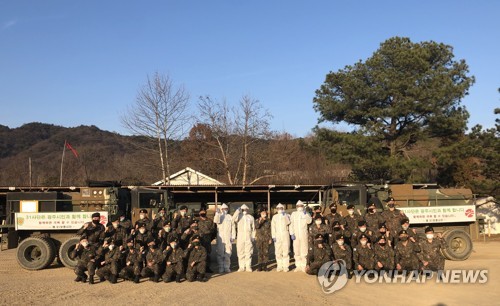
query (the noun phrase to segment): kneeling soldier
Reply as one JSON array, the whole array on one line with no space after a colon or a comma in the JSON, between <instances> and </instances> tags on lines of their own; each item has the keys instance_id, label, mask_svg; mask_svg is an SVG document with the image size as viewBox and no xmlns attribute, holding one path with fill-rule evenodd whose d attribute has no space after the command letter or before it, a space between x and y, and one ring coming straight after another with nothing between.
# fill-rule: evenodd
<instances>
[{"instance_id":1,"label":"kneeling soldier","mask_svg":"<svg viewBox=\"0 0 500 306\"><path fill-rule=\"evenodd\" d=\"M343 260L345 263L348 274L349 279L350 278L352 274L352 251L351 247L347 244L345 243L345 239L346 239L343 235L339 234L338 233L335 237L335 243L332 248L334 259L337 261Z\"/></svg>"},{"instance_id":2,"label":"kneeling soldier","mask_svg":"<svg viewBox=\"0 0 500 306\"><path fill-rule=\"evenodd\" d=\"M187 281L192 282L198 277L198 281L199 280L206 283L207 279L205 276L206 270L206 263L207 253L205 248L201 245L200 240L200 236L196 234L192 238L191 242L186 250L186 254L188 258L188 264L187 268L186 277Z\"/></svg>"},{"instance_id":3,"label":"kneeling soldier","mask_svg":"<svg viewBox=\"0 0 500 306\"><path fill-rule=\"evenodd\" d=\"M166 268L165 272L162 277L165 283L172 281L172 277L175 276L176 283L180 283L181 277L184 270L183 263L185 255L185 252L179 247L178 240L175 236L170 240L169 244L163 252L163 256L164 256L166 264Z\"/></svg>"},{"instance_id":4,"label":"kneeling soldier","mask_svg":"<svg viewBox=\"0 0 500 306\"><path fill-rule=\"evenodd\" d=\"M395 255L394 251L391 247L387 242L388 238L384 235L379 237L377 242L374 247L376 265L375 268L378 272L382 270L387 272L393 270L395 265Z\"/></svg>"},{"instance_id":5,"label":"kneeling soldier","mask_svg":"<svg viewBox=\"0 0 500 306\"><path fill-rule=\"evenodd\" d=\"M418 257L423 266L422 269L425 270L436 271L443 270L445 263L445 259L441 252L442 250L446 248L446 243L442 237L440 233L435 237L433 228L429 226L425 228L426 239L418 242L421 252L417 254Z\"/></svg>"},{"instance_id":6,"label":"kneeling soldier","mask_svg":"<svg viewBox=\"0 0 500 306\"><path fill-rule=\"evenodd\" d=\"M90 245L86 237L82 236L79 242L74 249L71 254L71 258L79 259L74 271L77 276L75 280L77 282L86 282L87 278L85 271L88 271L89 277L89 284L94 284L94 276L96 267L95 262L96 253L94 245Z\"/></svg>"},{"instance_id":7,"label":"kneeling soldier","mask_svg":"<svg viewBox=\"0 0 500 306\"><path fill-rule=\"evenodd\" d=\"M126 257L125 262L125 267L121 271L119 275L122 278L126 280L132 280L136 283L139 283L142 266L142 262L143 260L141 252L134 247L134 242L132 237L127 240L127 248L125 254Z\"/></svg>"},{"instance_id":8,"label":"kneeling soldier","mask_svg":"<svg viewBox=\"0 0 500 306\"><path fill-rule=\"evenodd\" d=\"M159 282L160 266L163 260L163 257L161 251L157 250L155 246L155 242L154 239L149 240L147 244L149 249L148 250L145 258L146 264L144 268L142 269L141 274L142 277L149 277L151 281L155 282Z\"/></svg>"},{"instance_id":9,"label":"kneeling soldier","mask_svg":"<svg viewBox=\"0 0 500 306\"><path fill-rule=\"evenodd\" d=\"M114 241L110 241L109 244L106 241L103 245L98 251L102 257L104 255L104 260L100 263L100 267L97 271L97 275L100 279L100 283L107 279L111 283L116 283L119 271L119 267L121 259L121 254L122 246L117 243L116 245Z\"/></svg>"},{"instance_id":10,"label":"kneeling soldier","mask_svg":"<svg viewBox=\"0 0 500 306\"><path fill-rule=\"evenodd\" d=\"M368 270L373 270L375 262L375 254L369 243L369 237L365 234L361 234L359 237L359 243L354 250L353 255L354 263L357 270L361 272L362 271L366 272Z\"/></svg>"},{"instance_id":11,"label":"kneeling soldier","mask_svg":"<svg viewBox=\"0 0 500 306\"><path fill-rule=\"evenodd\" d=\"M310 247L308 252L307 259L306 273L313 275L317 275L321 266L332 259L332 251L328 243L325 243L323 239L323 235L317 233L314 237L314 241L313 246Z\"/></svg>"}]
</instances>

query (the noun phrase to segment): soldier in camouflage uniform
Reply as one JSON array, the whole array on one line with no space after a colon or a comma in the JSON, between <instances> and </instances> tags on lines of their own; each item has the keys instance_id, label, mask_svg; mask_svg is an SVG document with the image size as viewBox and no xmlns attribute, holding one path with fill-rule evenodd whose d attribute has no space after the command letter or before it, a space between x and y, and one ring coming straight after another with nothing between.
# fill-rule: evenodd
<instances>
[{"instance_id":1,"label":"soldier in camouflage uniform","mask_svg":"<svg viewBox=\"0 0 500 306\"><path fill-rule=\"evenodd\" d=\"M344 217L344 224L346 224L347 229L351 231L351 233L357 229L359 221L365 220L362 216L355 212L355 207L353 204L349 204L347 207L348 214Z\"/></svg>"},{"instance_id":2,"label":"soldier in camouflage uniform","mask_svg":"<svg viewBox=\"0 0 500 306\"><path fill-rule=\"evenodd\" d=\"M128 238L128 234L126 229L120 225L120 221L118 217L119 216L114 216L110 218L111 224L111 226L107 226L104 235L104 239L110 239L119 244L124 244Z\"/></svg>"},{"instance_id":3,"label":"soldier in camouflage uniform","mask_svg":"<svg viewBox=\"0 0 500 306\"><path fill-rule=\"evenodd\" d=\"M382 212L382 216L384 220L388 230L389 230L391 235L397 236L401 229L402 229L401 224L402 220L407 218L403 211L395 208L395 202L394 198L390 197L385 200L389 209Z\"/></svg>"},{"instance_id":4,"label":"soldier in camouflage uniform","mask_svg":"<svg viewBox=\"0 0 500 306\"><path fill-rule=\"evenodd\" d=\"M120 224L126 231L129 235L132 228L132 224L130 220L126 218L126 213L123 211L119 211L118 213Z\"/></svg>"},{"instance_id":5,"label":"soldier in camouflage uniform","mask_svg":"<svg viewBox=\"0 0 500 306\"><path fill-rule=\"evenodd\" d=\"M420 251L418 244L408 239L408 234L406 230L401 230L398 234L399 240L394 249L395 253L396 270L406 272L412 271L411 272L417 273L419 268L419 260L417 255Z\"/></svg>"},{"instance_id":6,"label":"soldier in camouflage uniform","mask_svg":"<svg viewBox=\"0 0 500 306\"><path fill-rule=\"evenodd\" d=\"M332 259L332 251L328 243L323 240L323 234L316 234L313 240L313 244L309 248L307 258L306 273L312 275L317 275L321 266Z\"/></svg>"},{"instance_id":7,"label":"soldier in camouflage uniform","mask_svg":"<svg viewBox=\"0 0 500 306\"><path fill-rule=\"evenodd\" d=\"M141 251L135 248L133 238L129 238L127 241L127 247L123 253L125 257L125 261L124 266L118 276L126 280L132 280L136 283L139 283L143 260Z\"/></svg>"},{"instance_id":8,"label":"soldier in camouflage uniform","mask_svg":"<svg viewBox=\"0 0 500 306\"><path fill-rule=\"evenodd\" d=\"M188 258L187 264L186 278L188 282L193 282L198 276L198 280L206 283L207 279L205 275L206 271L206 261L207 253L205 248L201 244L199 235L194 235L191 242L186 251L186 255Z\"/></svg>"},{"instance_id":9,"label":"soldier in camouflage uniform","mask_svg":"<svg viewBox=\"0 0 500 306\"><path fill-rule=\"evenodd\" d=\"M384 219L383 218L379 212L377 212L376 207L374 203L370 203L367 207L367 212L364 216L364 220L366 221L368 230L374 233L378 231L379 224L383 223Z\"/></svg>"},{"instance_id":10,"label":"soldier in camouflage uniform","mask_svg":"<svg viewBox=\"0 0 500 306\"><path fill-rule=\"evenodd\" d=\"M373 270L375 266L375 255L374 251L369 243L370 239L367 235L363 233L359 237L359 244L353 250L353 259L356 270L361 271Z\"/></svg>"},{"instance_id":11,"label":"soldier in camouflage uniform","mask_svg":"<svg viewBox=\"0 0 500 306\"><path fill-rule=\"evenodd\" d=\"M406 230L409 236L409 239L414 242L418 242L419 241L419 237L417 233L415 228L410 228L409 219L407 218L405 218L401 220L401 226L403 230Z\"/></svg>"},{"instance_id":12,"label":"soldier in camouflage uniform","mask_svg":"<svg viewBox=\"0 0 500 306\"><path fill-rule=\"evenodd\" d=\"M435 237L433 228L429 226L425 230L426 238L418 242L421 252L417 254L417 255L422 265L422 269L425 270L435 271L444 270L445 260L444 256L442 255L441 251L447 247L445 240L442 237L440 233Z\"/></svg>"},{"instance_id":13,"label":"soldier in camouflage uniform","mask_svg":"<svg viewBox=\"0 0 500 306\"><path fill-rule=\"evenodd\" d=\"M349 278L351 277L352 273L352 251L351 247L347 244L344 242L349 239L338 233L335 237L335 242L332 247L334 259L338 261L343 260L345 263L348 274L347 274Z\"/></svg>"},{"instance_id":14,"label":"soldier in camouflage uniform","mask_svg":"<svg viewBox=\"0 0 500 306\"><path fill-rule=\"evenodd\" d=\"M160 250L163 251L168 247L170 241L174 239L178 239L179 237L180 236L176 232L172 230L171 223L170 221L166 221L163 225L163 226L159 233L158 232L159 246Z\"/></svg>"},{"instance_id":15,"label":"soldier in camouflage uniform","mask_svg":"<svg viewBox=\"0 0 500 306\"><path fill-rule=\"evenodd\" d=\"M376 262L375 269L379 271L386 271L386 272L394 270L395 266L395 253L391 246L387 242L387 237L384 235L378 237L378 241L374 244L375 262Z\"/></svg>"},{"instance_id":16,"label":"soldier in camouflage uniform","mask_svg":"<svg viewBox=\"0 0 500 306\"><path fill-rule=\"evenodd\" d=\"M212 250L211 245L212 241L215 237L216 233L216 225L213 220L207 217L207 213L205 208L201 208L199 213L198 226L199 230L199 234L201 239L200 241L203 247L206 249L207 253L206 272L209 273L213 273L209 266L210 257L209 256Z\"/></svg>"},{"instance_id":17,"label":"soldier in camouflage uniform","mask_svg":"<svg viewBox=\"0 0 500 306\"><path fill-rule=\"evenodd\" d=\"M334 221L332 225L332 230L333 230L330 236L330 241L329 239L332 249L335 244L336 244L336 240L335 237L339 235L341 235L347 242L349 245L349 241L352 235L352 234L347 228L343 228L339 221Z\"/></svg>"},{"instance_id":18,"label":"soldier in camouflage uniform","mask_svg":"<svg viewBox=\"0 0 500 306\"><path fill-rule=\"evenodd\" d=\"M149 277L152 282L158 282L160 273L161 266L160 266L163 261L163 256L161 251L156 249L155 242L153 238L152 240L148 241L147 246L148 246L148 250L145 257L145 265L141 272L141 277Z\"/></svg>"},{"instance_id":19,"label":"soldier in camouflage uniform","mask_svg":"<svg viewBox=\"0 0 500 306\"><path fill-rule=\"evenodd\" d=\"M338 213L337 212L337 204L335 203L331 203L329 207L330 209L330 214L326 215L327 224L331 227L333 227L333 223L337 221L342 227L343 229L345 225L345 221L343 217Z\"/></svg>"},{"instance_id":20,"label":"soldier in camouflage uniform","mask_svg":"<svg viewBox=\"0 0 500 306\"><path fill-rule=\"evenodd\" d=\"M315 218L313 218L313 222L310 226L308 230L309 230L309 249L312 245L313 247L313 242L315 239L316 235L321 234L323 238L324 242L324 243L329 244L329 243L328 239L331 234L331 228L328 224L327 226L324 222L324 218L319 214L318 215L317 213Z\"/></svg>"},{"instance_id":21,"label":"soldier in camouflage uniform","mask_svg":"<svg viewBox=\"0 0 500 306\"><path fill-rule=\"evenodd\" d=\"M145 224L141 224L140 226L139 224L139 228L137 231L133 230L131 236L134 240L135 244L134 246L137 250L138 249L142 246L146 246L148 242L149 241L154 240L154 238L152 234L148 229L147 231L147 225Z\"/></svg>"},{"instance_id":22,"label":"soldier in camouflage uniform","mask_svg":"<svg viewBox=\"0 0 500 306\"><path fill-rule=\"evenodd\" d=\"M191 216L187 214L188 208L184 205L179 208L179 214L175 214L173 219L172 222L172 228L180 235L190 227L193 222L193 220Z\"/></svg>"},{"instance_id":23,"label":"soldier in camouflage uniform","mask_svg":"<svg viewBox=\"0 0 500 306\"><path fill-rule=\"evenodd\" d=\"M151 232L153 226L153 222L149 219L149 215L147 210L145 209L141 209L139 212L139 218L134 225L134 229L130 232L133 232L134 230L137 231L140 227L145 226L146 229Z\"/></svg>"},{"instance_id":24,"label":"soldier in camouflage uniform","mask_svg":"<svg viewBox=\"0 0 500 306\"><path fill-rule=\"evenodd\" d=\"M75 280L77 282L81 282L85 283L87 279L87 276L84 271L88 271L89 277L89 284L94 284L94 277L96 266L95 262L96 252L95 245L91 245L86 237L82 236L79 242L74 249L71 254L71 258L78 259L77 265L75 267L74 271L77 276Z\"/></svg>"},{"instance_id":25,"label":"soldier in camouflage uniform","mask_svg":"<svg viewBox=\"0 0 500 306\"><path fill-rule=\"evenodd\" d=\"M157 214L153 220L151 230L154 236L158 235L159 231L162 229L164 224L169 221L168 218L165 207L163 207L159 209Z\"/></svg>"},{"instance_id":26,"label":"soldier in camouflage uniform","mask_svg":"<svg viewBox=\"0 0 500 306\"><path fill-rule=\"evenodd\" d=\"M97 212L92 214L92 221L86 223L78 230L77 235L87 238L90 244L100 244L104 240L104 236L105 228L100 222L100 213Z\"/></svg>"},{"instance_id":27,"label":"soldier in camouflage uniform","mask_svg":"<svg viewBox=\"0 0 500 306\"><path fill-rule=\"evenodd\" d=\"M258 256L258 264L257 271L268 271L267 267L267 263L269 260L269 249L272 242L271 229L271 222L267 215L267 210L264 208L260 208L260 217L255 220L256 236L256 245Z\"/></svg>"},{"instance_id":28,"label":"soldier in camouflage uniform","mask_svg":"<svg viewBox=\"0 0 500 306\"><path fill-rule=\"evenodd\" d=\"M184 259L186 254L184 250L179 247L178 238L174 238L168 242L170 243L163 252L163 257L165 258L166 266L165 272L162 277L165 283L172 281L172 277L176 276L175 277L176 282L180 283L183 271L184 271Z\"/></svg>"},{"instance_id":29,"label":"soldier in camouflage uniform","mask_svg":"<svg viewBox=\"0 0 500 306\"><path fill-rule=\"evenodd\" d=\"M96 273L100 280L100 282L104 282L106 280L113 284L117 282L118 275L120 270L121 252L122 249L121 242L115 242L111 239L108 243L107 241L98 249L97 253L103 257L103 261L99 263L99 268Z\"/></svg>"},{"instance_id":30,"label":"soldier in camouflage uniform","mask_svg":"<svg viewBox=\"0 0 500 306\"><path fill-rule=\"evenodd\" d=\"M372 239L373 233L371 230L367 230L367 226L366 221L362 220L358 222L358 226L356 230L352 233L350 244L353 249L355 249L359 244L359 240L361 235L366 235L369 239L369 243Z\"/></svg>"}]
</instances>

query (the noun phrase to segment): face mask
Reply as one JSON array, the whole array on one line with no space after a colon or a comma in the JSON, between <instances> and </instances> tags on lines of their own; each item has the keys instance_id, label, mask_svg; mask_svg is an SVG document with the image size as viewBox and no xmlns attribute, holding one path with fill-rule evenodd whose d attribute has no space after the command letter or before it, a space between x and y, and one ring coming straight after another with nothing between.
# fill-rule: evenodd
<instances>
[{"instance_id":1,"label":"face mask","mask_svg":"<svg viewBox=\"0 0 500 306\"><path fill-rule=\"evenodd\" d=\"M164 227L165 232L170 232L171 228L169 227Z\"/></svg>"},{"instance_id":2,"label":"face mask","mask_svg":"<svg viewBox=\"0 0 500 306\"><path fill-rule=\"evenodd\" d=\"M297 211L299 212L303 212L304 208L302 207L297 207Z\"/></svg>"},{"instance_id":3,"label":"face mask","mask_svg":"<svg viewBox=\"0 0 500 306\"><path fill-rule=\"evenodd\" d=\"M363 246L367 244L367 240L361 240L360 242Z\"/></svg>"},{"instance_id":4,"label":"face mask","mask_svg":"<svg viewBox=\"0 0 500 306\"><path fill-rule=\"evenodd\" d=\"M225 209L223 209L222 212L223 214L227 214L227 210Z\"/></svg>"},{"instance_id":5,"label":"face mask","mask_svg":"<svg viewBox=\"0 0 500 306\"><path fill-rule=\"evenodd\" d=\"M387 233L386 232L386 230L385 229L381 229L379 232L383 234Z\"/></svg>"},{"instance_id":6,"label":"face mask","mask_svg":"<svg viewBox=\"0 0 500 306\"><path fill-rule=\"evenodd\" d=\"M395 206L395 204L388 204L389 209L390 208L394 208Z\"/></svg>"},{"instance_id":7,"label":"face mask","mask_svg":"<svg viewBox=\"0 0 500 306\"><path fill-rule=\"evenodd\" d=\"M109 248L111 250L115 249L114 248L114 245L110 245Z\"/></svg>"},{"instance_id":8,"label":"face mask","mask_svg":"<svg viewBox=\"0 0 500 306\"><path fill-rule=\"evenodd\" d=\"M401 227L405 230L407 230L409 226L408 225L404 225Z\"/></svg>"},{"instance_id":9,"label":"face mask","mask_svg":"<svg viewBox=\"0 0 500 306\"><path fill-rule=\"evenodd\" d=\"M92 220L92 223L96 225L100 223L99 220Z\"/></svg>"},{"instance_id":10,"label":"face mask","mask_svg":"<svg viewBox=\"0 0 500 306\"><path fill-rule=\"evenodd\" d=\"M160 212L159 214L160 216L164 216L164 212Z\"/></svg>"},{"instance_id":11,"label":"face mask","mask_svg":"<svg viewBox=\"0 0 500 306\"><path fill-rule=\"evenodd\" d=\"M176 243L173 243L169 245L174 249L178 246L177 245Z\"/></svg>"},{"instance_id":12,"label":"face mask","mask_svg":"<svg viewBox=\"0 0 500 306\"><path fill-rule=\"evenodd\" d=\"M88 242L82 242L81 244L84 248L88 246Z\"/></svg>"},{"instance_id":13,"label":"face mask","mask_svg":"<svg viewBox=\"0 0 500 306\"><path fill-rule=\"evenodd\" d=\"M244 210L242 211L243 215L246 215L248 213L246 212L248 211Z\"/></svg>"},{"instance_id":14,"label":"face mask","mask_svg":"<svg viewBox=\"0 0 500 306\"><path fill-rule=\"evenodd\" d=\"M335 230L333 231L338 231L342 228L335 226L337 227L332 228Z\"/></svg>"},{"instance_id":15,"label":"face mask","mask_svg":"<svg viewBox=\"0 0 500 306\"><path fill-rule=\"evenodd\" d=\"M338 239L337 244L340 246L344 245L344 240L339 240Z\"/></svg>"},{"instance_id":16,"label":"face mask","mask_svg":"<svg viewBox=\"0 0 500 306\"><path fill-rule=\"evenodd\" d=\"M127 245L129 249L129 250L133 251L133 249L134 251L133 244L127 244Z\"/></svg>"},{"instance_id":17,"label":"face mask","mask_svg":"<svg viewBox=\"0 0 500 306\"><path fill-rule=\"evenodd\" d=\"M198 241L196 241L192 243L194 247L195 246L199 246L200 244L200 242Z\"/></svg>"},{"instance_id":18,"label":"face mask","mask_svg":"<svg viewBox=\"0 0 500 306\"><path fill-rule=\"evenodd\" d=\"M354 214L354 210L348 210L349 215L353 215Z\"/></svg>"},{"instance_id":19,"label":"face mask","mask_svg":"<svg viewBox=\"0 0 500 306\"><path fill-rule=\"evenodd\" d=\"M120 221L124 221L125 219L125 217L120 217Z\"/></svg>"},{"instance_id":20,"label":"face mask","mask_svg":"<svg viewBox=\"0 0 500 306\"><path fill-rule=\"evenodd\" d=\"M320 220L314 222L318 225L321 225L322 223L322 221Z\"/></svg>"},{"instance_id":21,"label":"face mask","mask_svg":"<svg viewBox=\"0 0 500 306\"><path fill-rule=\"evenodd\" d=\"M204 217L206 217L206 213L200 213L200 217L206 218Z\"/></svg>"},{"instance_id":22,"label":"face mask","mask_svg":"<svg viewBox=\"0 0 500 306\"><path fill-rule=\"evenodd\" d=\"M155 245L154 247L153 245L149 247L151 251L154 251L155 249Z\"/></svg>"},{"instance_id":23,"label":"face mask","mask_svg":"<svg viewBox=\"0 0 500 306\"><path fill-rule=\"evenodd\" d=\"M316 241L316 245L318 245L323 244L323 240L316 240L315 243Z\"/></svg>"},{"instance_id":24,"label":"face mask","mask_svg":"<svg viewBox=\"0 0 500 306\"><path fill-rule=\"evenodd\" d=\"M386 245L385 241L384 243L379 243L380 246L385 246Z\"/></svg>"},{"instance_id":25,"label":"face mask","mask_svg":"<svg viewBox=\"0 0 500 306\"><path fill-rule=\"evenodd\" d=\"M145 233L145 229L141 229L138 231L142 234L144 234Z\"/></svg>"},{"instance_id":26,"label":"face mask","mask_svg":"<svg viewBox=\"0 0 500 306\"><path fill-rule=\"evenodd\" d=\"M113 228L117 229L118 228L119 224L115 223L112 223Z\"/></svg>"},{"instance_id":27,"label":"face mask","mask_svg":"<svg viewBox=\"0 0 500 306\"><path fill-rule=\"evenodd\" d=\"M365 232L366 231L366 227L361 227L360 230L361 232Z\"/></svg>"},{"instance_id":28,"label":"face mask","mask_svg":"<svg viewBox=\"0 0 500 306\"><path fill-rule=\"evenodd\" d=\"M408 239L408 237L406 236L404 236L399 238L401 239L399 240L403 241L407 241Z\"/></svg>"},{"instance_id":29,"label":"face mask","mask_svg":"<svg viewBox=\"0 0 500 306\"><path fill-rule=\"evenodd\" d=\"M279 209L277 210L278 214L282 214L284 211L281 209Z\"/></svg>"},{"instance_id":30,"label":"face mask","mask_svg":"<svg viewBox=\"0 0 500 306\"><path fill-rule=\"evenodd\" d=\"M433 239L434 238L434 234L426 234L426 238L429 239Z\"/></svg>"},{"instance_id":31,"label":"face mask","mask_svg":"<svg viewBox=\"0 0 500 306\"><path fill-rule=\"evenodd\" d=\"M186 214L186 212L184 211L182 211L180 212L181 216L185 216Z\"/></svg>"},{"instance_id":32,"label":"face mask","mask_svg":"<svg viewBox=\"0 0 500 306\"><path fill-rule=\"evenodd\" d=\"M141 220L145 218L145 215L144 214L140 214L139 217Z\"/></svg>"},{"instance_id":33,"label":"face mask","mask_svg":"<svg viewBox=\"0 0 500 306\"><path fill-rule=\"evenodd\" d=\"M369 210L370 213L374 213L375 211L375 209L371 208Z\"/></svg>"},{"instance_id":34,"label":"face mask","mask_svg":"<svg viewBox=\"0 0 500 306\"><path fill-rule=\"evenodd\" d=\"M332 213L336 213L337 209L336 208L332 208L331 211Z\"/></svg>"}]
</instances>

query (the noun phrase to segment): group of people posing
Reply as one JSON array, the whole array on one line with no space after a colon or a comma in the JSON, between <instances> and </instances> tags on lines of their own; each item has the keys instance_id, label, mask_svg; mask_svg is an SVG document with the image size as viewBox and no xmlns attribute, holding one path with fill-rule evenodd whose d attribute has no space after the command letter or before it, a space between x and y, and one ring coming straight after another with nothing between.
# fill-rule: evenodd
<instances>
[{"instance_id":1,"label":"group of people posing","mask_svg":"<svg viewBox=\"0 0 500 306\"><path fill-rule=\"evenodd\" d=\"M108 226L100 225L100 214L95 212L92 216L92 222L85 223L79 231L80 240L70 255L78 261L75 270L77 277L74 281L94 283L95 273L101 282L106 280L115 284L119 277L139 284L141 278L148 278L152 281L179 282L184 278L188 281L207 281L207 273L211 273L209 263L212 241L216 238L216 253L219 273L231 272L231 256L235 240L238 259L238 271L269 271L270 250L273 245L278 272L288 272L290 268L290 247L292 243L295 271L316 275L323 264L331 260L344 261L349 277L353 270L402 271L443 270L444 258L439 251L447 246L439 234L435 236L432 227L425 228L425 239L419 237L414 229L409 229L409 220L396 206L393 198L386 199L388 209L379 214L374 203L369 203L365 215L355 211L354 205L348 205L345 217L337 211L337 204L333 203L329 206L330 214L323 216L319 205L309 212L302 201L296 202L296 210L289 215L281 203L276 206L277 213L270 218L265 208L260 209L255 218L247 205L242 205L231 216L228 205L224 204L217 208L213 220L207 217L205 208L200 210L199 217L195 218L188 214L186 206L181 206L172 218L168 217L164 209L160 210L153 220L149 220L147 209L140 210L139 220L133 225L123 214L112 218ZM255 246L257 250L257 266L251 264Z\"/></svg>"}]
</instances>

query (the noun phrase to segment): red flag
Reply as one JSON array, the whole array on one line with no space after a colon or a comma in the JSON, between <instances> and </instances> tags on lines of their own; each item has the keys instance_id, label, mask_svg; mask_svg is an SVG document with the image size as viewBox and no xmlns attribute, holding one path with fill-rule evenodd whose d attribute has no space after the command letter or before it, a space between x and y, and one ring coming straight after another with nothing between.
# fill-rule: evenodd
<instances>
[{"instance_id":1,"label":"red flag","mask_svg":"<svg viewBox=\"0 0 500 306\"><path fill-rule=\"evenodd\" d=\"M78 158L78 154L76 150L67 142L66 143L66 148L70 149L76 158Z\"/></svg>"}]
</instances>

